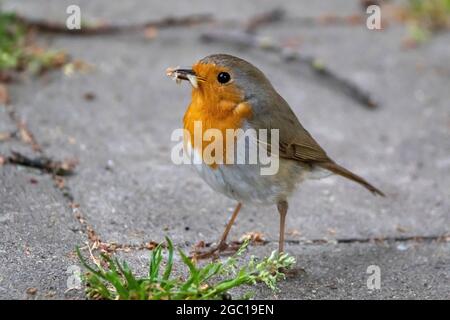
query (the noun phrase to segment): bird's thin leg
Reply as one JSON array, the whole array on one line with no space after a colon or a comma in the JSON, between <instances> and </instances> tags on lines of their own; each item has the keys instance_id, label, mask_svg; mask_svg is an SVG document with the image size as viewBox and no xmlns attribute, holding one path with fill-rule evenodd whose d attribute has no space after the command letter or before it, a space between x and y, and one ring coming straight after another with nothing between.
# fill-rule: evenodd
<instances>
[{"instance_id":1,"label":"bird's thin leg","mask_svg":"<svg viewBox=\"0 0 450 320\"><path fill-rule=\"evenodd\" d=\"M242 206L242 203L238 203L222 235L218 245L214 247L206 252L198 253L194 253L195 258L200 259L204 259L210 257L214 255L218 252L225 250L228 246L226 242L226 240L233 224L237 217L239 212Z\"/></svg>"},{"instance_id":2,"label":"bird's thin leg","mask_svg":"<svg viewBox=\"0 0 450 320\"><path fill-rule=\"evenodd\" d=\"M218 245L219 250L222 246L226 246L226 240L233 224L237 217L240 210L242 206L242 203L239 202L236 207L225 229L221 237L221 239Z\"/></svg>"},{"instance_id":3,"label":"bird's thin leg","mask_svg":"<svg viewBox=\"0 0 450 320\"><path fill-rule=\"evenodd\" d=\"M288 202L284 200L279 202L278 201L277 206L280 216L280 224L279 245L279 252L280 254L285 251L284 250L284 246L285 226L285 219L287 214L288 208ZM281 268L278 270L286 275L292 276L296 276L299 272L306 273L306 272L303 268L289 269L283 268Z\"/></svg>"},{"instance_id":4,"label":"bird's thin leg","mask_svg":"<svg viewBox=\"0 0 450 320\"><path fill-rule=\"evenodd\" d=\"M285 219L287 214L288 208L288 202L283 200L278 202L277 206L280 216L280 221L279 240L279 253L282 253L284 250L284 245L285 225Z\"/></svg>"}]
</instances>

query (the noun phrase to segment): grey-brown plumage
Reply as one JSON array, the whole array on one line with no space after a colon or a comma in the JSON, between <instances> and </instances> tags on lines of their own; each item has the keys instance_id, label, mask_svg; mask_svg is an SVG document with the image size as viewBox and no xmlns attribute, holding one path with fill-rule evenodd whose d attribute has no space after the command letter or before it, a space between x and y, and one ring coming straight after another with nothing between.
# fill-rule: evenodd
<instances>
[{"instance_id":1,"label":"grey-brown plumage","mask_svg":"<svg viewBox=\"0 0 450 320\"><path fill-rule=\"evenodd\" d=\"M213 63L227 67L233 72L232 77L239 88L247 94L246 100L255 110L254 117L248 121L255 129L279 129L279 154L281 158L296 160L306 165L315 166L322 168L358 183L366 188L374 194L384 196L384 193L366 181L366 180L334 162L301 124L296 116L288 104L276 91L273 87L270 82L260 70L245 60L230 55L222 54L207 56L202 60L206 63Z\"/></svg>"}]
</instances>

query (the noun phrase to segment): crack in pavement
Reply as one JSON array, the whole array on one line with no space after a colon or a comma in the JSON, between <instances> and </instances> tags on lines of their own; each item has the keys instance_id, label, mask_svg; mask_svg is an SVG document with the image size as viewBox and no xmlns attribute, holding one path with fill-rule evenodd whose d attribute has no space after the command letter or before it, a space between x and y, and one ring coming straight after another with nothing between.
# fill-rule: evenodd
<instances>
[{"instance_id":1,"label":"crack in pavement","mask_svg":"<svg viewBox=\"0 0 450 320\"><path fill-rule=\"evenodd\" d=\"M74 161L56 161L46 155L46 153L24 121L20 119L16 112L12 107L10 103L6 103L4 106L10 119L15 125L20 138L20 142L31 146L33 152L38 152L38 157L34 158L30 158L11 150L11 156L4 157L6 160L5 164L8 164L33 168L44 174L49 174L55 183L54 187L62 193L63 197L67 200L68 204L72 209L75 217L82 227L81 230L88 238L88 240L95 239L99 239L94 230L86 221L82 216L78 205L74 202L74 198L70 190L66 185L65 180L63 176L72 174L76 164Z\"/></svg>"},{"instance_id":2,"label":"crack in pavement","mask_svg":"<svg viewBox=\"0 0 450 320\"><path fill-rule=\"evenodd\" d=\"M421 235L397 237L383 237L383 236L364 238L348 238L326 239L304 239L298 240L290 239L286 239L285 243L292 245L315 245L338 244L366 243L382 244L386 243L395 242L409 242L424 243L439 242L443 243L446 242L450 242L450 234L441 235L421 236ZM278 244L278 240L262 240L258 241L252 241L250 242L259 245ZM210 242L203 245L206 247L210 247L214 245L214 242ZM242 244L242 241L234 241L230 244L237 245Z\"/></svg>"},{"instance_id":3,"label":"crack in pavement","mask_svg":"<svg viewBox=\"0 0 450 320\"><path fill-rule=\"evenodd\" d=\"M432 235L424 236L420 235L410 236L385 237L360 238L346 238L336 239L335 241L340 244L355 243L360 243L383 242L408 242L412 241L419 242L425 242L427 243L436 241L439 242L450 242L450 234L444 234L442 235ZM321 240L316 240L319 241Z\"/></svg>"},{"instance_id":4,"label":"crack in pavement","mask_svg":"<svg viewBox=\"0 0 450 320\"><path fill-rule=\"evenodd\" d=\"M295 240L291 239L285 240L285 243L292 245L334 245L341 244L364 243L370 243L382 245L386 243L401 242L429 243L436 242L443 243L450 242L450 235L444 235L418 236L420 235L399 237L381 237L359 238L320 239L309 239ZM118 251L122 251L126 252L144 250L152 250L161 244L162 247L165 247L164 243L160 243L153 241L146 242L139 244L127 244L111 242L99 242L97 247L105 252L112 253ZM250 245L257 246L263 246L271 244L277 244L279 240L261 240L257 241L250 241ZM188 242L182 243L175 243L174 246L179 247L197 247L199 246ZM228 245L234 247L243 245L243 241L232 241ZM201 247L209 248L215 245L215 242L201 243Z\"/></svg>"}]
</instances>

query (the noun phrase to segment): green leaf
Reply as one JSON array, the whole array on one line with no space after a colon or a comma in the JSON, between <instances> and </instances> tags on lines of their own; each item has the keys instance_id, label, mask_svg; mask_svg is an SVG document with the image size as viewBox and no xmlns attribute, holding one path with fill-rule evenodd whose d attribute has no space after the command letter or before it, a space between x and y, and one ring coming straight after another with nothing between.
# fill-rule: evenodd
<instances>
[{"instance_id":1,"label":"green leaf","mask_svg":"<svg viewBox=\"0 0 450 320\"><path fill-rule=\"evenodd\" d=\"M162 261L162 248L160 244L152 251L150 262L149 273L149 278L151 282L156 282L158 278L159 275L160 265Z\"/></svg>"},{"instance_id":2,"label":"green leaf","mask_svg":"<svg viewBox=\"0 0 450 320\"><path fill-rule=\"evenodd\" d=\"M131 290L138 290L140 289L140 285L138 281L135 278L132 272L129 268L126 262L124 261L122 266L116 257L115 262L121 272L127 281L127 288Z\"/></svg>"},{"instance_id":3,"label":"green leaf","mask_svg":"<svg viewBox=\"0 0 450 320\"><path fill-rule=\"evenodd\" d=\"M173 253L174 249L173 248L173 244L171 240L167 237L165 237L168 248L168 258L165 270L163 275L162 280L166 281L168 280L172 270L173 264Z\"/></svg>"}]
</instances>

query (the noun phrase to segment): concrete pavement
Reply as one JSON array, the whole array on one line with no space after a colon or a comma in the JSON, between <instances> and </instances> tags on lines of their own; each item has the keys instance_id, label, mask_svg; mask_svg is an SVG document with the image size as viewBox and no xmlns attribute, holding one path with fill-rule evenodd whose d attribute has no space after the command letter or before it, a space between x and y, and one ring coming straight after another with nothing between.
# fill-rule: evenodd
<instances>
[{"instance_id":1,"label":"concrete pavement","mask_svg":"<svg viewBox=\"0 0 450 320\"><path fill-rule=\"evenodd\" d=\"M61 72L53 72L42 78L26 78L10 87L13 108L28 126L48 156L57 159L72 157L79 159L76 174L66 179L70 194L79 206L87 222L106 243L135 244L162 240L166 234L178 245L187 248L201 239L211 243L217 239L234 206L233 201L214 193L188 166L176 166L170 161L171 131L180 127L183 114L189 101L190 89L187 85L177 86L164 75L167 66L188 65L211 53L226 52L245 58L261 68L292 107L304 125L335 160L365 177L389 195L384 199L375 197L356 185L336 177L303 183L291 201L287 222L289 244L287 250L297 257L299 267L304 267L308 273L282 283L278 298L301 299L336 298L424 298L448 299L450 295L450 244L438 238L449 233L450 143L449 74L450 34L441 34L415 50L402 50L401 43L406 33L404 27L394 25L382 31L369 31L363 26L304 26L295 24L295 17L353 13L358 11L357 1L326 5L306 2L288 1L285 5L292 20L261 29L260 33L284 41L298 41L300 51L320 58L330 69L366 88L381 102L381 108L371 111L322 83L318 77L296 65L290 65L267 53L199 42L199 34L211 27L203 26L162 30L151 40L137 34L115 36L85 37L45 36L40 40L94 66L91 72L66 76ZM67 268L74 264L73 249L88 239L62 192L55 187L51 177L31 169L6 165L1 167L0 208L0 298L24 298L28 287L37 287L37 298L53 297L82 298L82 292L66 292ZM123 23L153 19L175 12L180 15L196 12L208 13L217 10L204 0L188 7L169 2L159 7L149 4L141 8L137 1L111 5L104 1L80 1L81 8L88 18L103 18ZM263 257L275 249L278 232L276 209L245 206L230 236L235 240L248 231L262 232L270 244L250 249L250 253ZM65 1L5 1L4 8L12 8L25 15L64 21ZM221 3L221 18L243 19L254 14L256 2L249 2L236 12L236 1ZM379 266L382 274L381 289L373 292L366 288L367 268L370 264ZM123 254L138 269L144 264L149 252L132 250ZM1 154L27 147L13 140L0 143ZM0 132L10 130L13 125L6 112L0 111ZM273 298L273 294L259 285L255 296L262 299ZM273 8L270 2L258 3L258 12ZM375 238L389 238L385 243L368 241ZM49 11L37 6L38 2L48 4ZM85 93L93 93L94 99L86 100ZM426 241L415 241L413 237L426 237ZM309 240L332 240L327 244Z\"/></svg>"}]
</instances>

